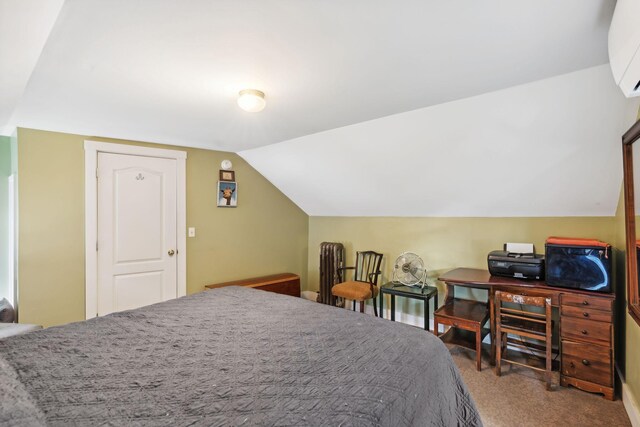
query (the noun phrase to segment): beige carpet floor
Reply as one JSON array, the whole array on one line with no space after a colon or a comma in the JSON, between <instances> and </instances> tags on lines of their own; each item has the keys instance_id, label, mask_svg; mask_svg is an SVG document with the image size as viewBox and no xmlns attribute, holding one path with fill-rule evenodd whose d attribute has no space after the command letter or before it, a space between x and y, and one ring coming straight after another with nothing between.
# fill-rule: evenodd
<instances>
[{"instance_id":1,"label":"beige carpet floor","mask_svg":"<svg viewBox=\"0 0 640 427\"><path fill-rule=\"evenodd\" d=\"M514 426L559 426L563 427L578 426L631 426L630 422L620 399L613 402L605 400L599 395L588 393L572 388L557 387L559 376L554 377L554 388L550 391L546 391L545 384L540 378L538 373L532 370L511 365L504 364L501 378L496 376L484 357L482 372L475 371L475 353L459 347L451 347L450 351L478 408L485 426L489 427Z\"/></svg>"}]
</instances>

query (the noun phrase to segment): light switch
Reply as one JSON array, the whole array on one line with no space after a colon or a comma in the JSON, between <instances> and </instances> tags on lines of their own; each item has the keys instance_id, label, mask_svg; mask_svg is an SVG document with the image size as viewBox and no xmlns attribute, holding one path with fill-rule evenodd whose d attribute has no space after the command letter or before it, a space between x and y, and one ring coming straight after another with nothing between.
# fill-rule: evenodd
<instances>
[{"instance_id":1,"label":"light switch","mask_svg":"<svg viewBox=\"0 0 640 427\"><path fill-rule=\"evenodd\" d=\"M189 227L188 230L188 237L194 237L196 236L196 232L195 227Z\"/></svg>"}]
</instances>

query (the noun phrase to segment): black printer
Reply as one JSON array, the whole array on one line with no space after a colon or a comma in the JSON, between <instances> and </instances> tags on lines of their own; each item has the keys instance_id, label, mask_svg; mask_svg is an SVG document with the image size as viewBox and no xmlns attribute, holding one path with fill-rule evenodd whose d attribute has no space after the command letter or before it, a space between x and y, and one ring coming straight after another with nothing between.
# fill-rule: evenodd
<instances>
[{"instance_id":1,"label":"black printer","mask_svg":"<svg viewBox=\"0 0 640 427\"><path fill-rule=\"evenodd\" d=\"M525 279L544 280L544 255L514 253L502 250L497 250L489 253L488 258L488 268L491 275Z\"/></svg>"}]
</instances>

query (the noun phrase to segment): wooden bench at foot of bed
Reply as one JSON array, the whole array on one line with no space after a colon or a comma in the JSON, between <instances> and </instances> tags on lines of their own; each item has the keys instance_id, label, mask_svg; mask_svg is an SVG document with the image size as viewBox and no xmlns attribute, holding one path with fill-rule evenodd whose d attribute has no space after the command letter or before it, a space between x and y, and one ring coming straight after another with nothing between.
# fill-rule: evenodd
<instances>
[{"instance_id":1,"label":"wooden bench at foot of bed","mask_svg":"<svg viewBox=\"0 0 640 427\"><path fill-rule=\"evenodd\" d=\"M300 278L298 275L291 273L281 273L272 275L258 277L227 282L215 284L206 285L205 288L212 289L230 286L240 286L249 287L261 290L282 294L298 297L300 297Z\"/></svg>"}]
</instances>

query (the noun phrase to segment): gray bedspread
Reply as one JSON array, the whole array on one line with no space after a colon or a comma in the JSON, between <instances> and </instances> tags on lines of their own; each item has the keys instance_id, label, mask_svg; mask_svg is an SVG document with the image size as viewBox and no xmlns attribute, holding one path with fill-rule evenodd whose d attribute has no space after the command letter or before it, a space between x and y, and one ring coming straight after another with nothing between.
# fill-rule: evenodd
<instances>
[{"instance_id":1,"label":"gray bedspread","mask_svg":"<svg viewBox=\"0 0 640 427\"><path fill-rule=\"evenodd\" d=\"M446 347L431 334L417 328L296 298L245 288L229 287L209 291L146 307L0 340L0 425L231 425L292 426L315 425L338 426L481 426L480 418Z\"/></svg>"}]
</instances>

